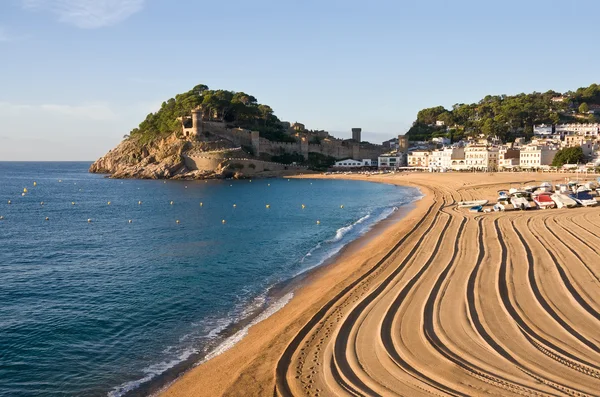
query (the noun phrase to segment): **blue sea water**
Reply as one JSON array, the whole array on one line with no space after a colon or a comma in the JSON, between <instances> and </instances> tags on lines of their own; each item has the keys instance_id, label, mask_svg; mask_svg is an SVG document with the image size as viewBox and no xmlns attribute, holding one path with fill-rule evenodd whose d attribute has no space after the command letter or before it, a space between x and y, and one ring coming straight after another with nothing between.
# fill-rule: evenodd
<instances>
[{"instance_id":1,"label":"blue sea water","mask_svg":"<svg viewBox=\"0 0 600 397\"><path fill-rule=\"evenodd\" d=\"M290 292L278 297L268 292L275 286L319 265L395 210L421 197L416 189L362 182L282 179L231 181L179 181L113 180L87 173L90 163L0 163L0 274L0 396L122 396L186 360L219 354L244 336L246 328L235 328L235 332L226 332L255 313L261 313L254 322L266 317L290 299Z\"/></svg>"}]
</instances>

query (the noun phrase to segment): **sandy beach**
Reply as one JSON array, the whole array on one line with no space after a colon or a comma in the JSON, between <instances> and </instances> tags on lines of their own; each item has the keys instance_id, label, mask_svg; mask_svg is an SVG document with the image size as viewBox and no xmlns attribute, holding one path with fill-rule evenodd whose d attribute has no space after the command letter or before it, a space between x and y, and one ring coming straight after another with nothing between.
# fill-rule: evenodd
<instances>
[{"instance_id":1,"label":"sandy beach","mask_svg":"<svg viewBox=\"0 0 600 397\"><path fill-rule=\"evenodd\" d=\"M309 177L354 179L419 187L425 195L402 220L383 223L384 229L361 244L344 249L333 263L317 270L284 308L251 328L247 336L233 348L186 373L163 392L162 396L274 396L388 396L600 396L600 208L561 209L472 214L455 206L458 201L478 199L496 200L498 190L545 181L564 182L566 174L516 173L413 173L375 176L342 175Z\"/></svg>"}]
</instances>

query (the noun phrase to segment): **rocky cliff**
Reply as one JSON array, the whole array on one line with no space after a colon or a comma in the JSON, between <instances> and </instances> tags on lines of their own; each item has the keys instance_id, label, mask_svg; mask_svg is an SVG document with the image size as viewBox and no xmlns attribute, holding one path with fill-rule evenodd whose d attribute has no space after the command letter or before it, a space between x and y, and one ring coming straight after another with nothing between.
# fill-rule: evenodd
<instances>
[{"instance_id":1,"label":"rocky cliff","mask_svg":"<svg viewBox=\"0 0 600 397\"><path fill-rule=\"evenodd\" d=\"M100 173L109 174L111 178L169 179L208 179L235 176L235 172L225 161L213 170L191 170L186 167L184 156L190 153L197 153L208 152L212 150L224 150L235 147L231 142L224 140L202 141L189 140L180 138L175 133L166 138L148 143L141 143L139 139L131 138L125 139L115 148L92 164L89 171L93 173Z\"/></svg>"}]
</instances>

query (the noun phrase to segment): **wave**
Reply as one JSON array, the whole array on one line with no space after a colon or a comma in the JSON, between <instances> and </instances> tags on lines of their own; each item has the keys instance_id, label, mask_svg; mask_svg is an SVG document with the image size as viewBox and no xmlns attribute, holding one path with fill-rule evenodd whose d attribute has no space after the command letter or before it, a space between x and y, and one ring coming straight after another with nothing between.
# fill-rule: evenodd
<instances>
[{"instance_id":1,"label":"wave","mask_svg":"<svg viewBox=\"0 0 600 397\"><path fill-rule=\"evenodd\" d=\"M299 263L313 262L291 277L292 278L320 266L336 254L350 242L368 232L374 225L387 218L400 208L394 206L375 211L376 215L372 212L368 213L349 225L337 229L335 235L331 238L318 243L312 248L300 259ZM206 354L195 366L199 365L226 352L243 339L248 333L251 327L266 319L284 307L293 298L293 292L289 292L275 301L246 325L220 343ZM274 287L270 286L262 293L253 298L251 302L246 302L243 308L238 307L233 313L224 318L217 319L210 331L203 336L205 340L217 340L225 330L251 316L256 313L267 304L269 291ZM114 388L108 393L108 397L121 397L177 365L189 359L193 355L201 352L195 348L187 348L178 354L176 358L149 366L142 371L147 375L138 380L127 382ZM193 338L191 333L180 338L180 343ZM423 196L417 196L408 202L420 199ZM193 325L206 325L205 321ZM400 201L399 206L408 204ZM349 234L353 237L346 238Z\"/></svg>"},{"instance_id":2,"label":"wave","mask_svg":"<svg viewBox=\"0 0 600 397\"><path fill-rule=\"evenodd\" d=\"M180 363L186 360L194 354L198 353L197 349L190 348L183 351L174 359L151 365L143 370L146 375L140 379L127 382L115 387L108 393L108 397L119 397L123 396L129 392L136 389L141 385L152 380L157 376L165 372Z\"/></svg>"},{"instance_id":3,"label":"wave","mask_svg":"<svg viewBox=\"0 0 600 397\"><path fill-rule=\"evenodd\" d=\"M263 321L283 308L293 297L293 293L289 292L277 300L247 325L233 335L226 339L207 355L203 360L199 361L196 365L199 365L225 352L230 349L247 335L250 328L258 323Z\"/></svg>"},{"instance_id":4,"label":"wave","mask_svg":"<svg viewBox=\"0 0 600 397\"><path fill-rule=\"evenodd\" d=\"M371 215L367 214L355 222L347 226L340 228L337 230L335 235L332 239L327 241L327 242L334 243L340 241L345 235L351 231L358 225L369 219Z\"/></svg>"}]
</instances>

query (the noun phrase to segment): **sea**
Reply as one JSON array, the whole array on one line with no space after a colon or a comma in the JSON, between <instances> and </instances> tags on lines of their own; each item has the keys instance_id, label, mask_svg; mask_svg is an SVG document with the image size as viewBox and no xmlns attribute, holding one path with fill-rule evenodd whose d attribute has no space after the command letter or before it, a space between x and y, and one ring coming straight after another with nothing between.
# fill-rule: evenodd
<instances>
[{"instance_id":1,"label":"sea","mask_svg":"<svg viewBox=\"0 0 600 397\"><path fill-rule=\"evenodd\" d=\"M283 307L293 297L295 281L325 262L378 223L421 197L417 189L376 183L336 180L280 179L199 181L117 180L87 172L90 162L0 162L0 396L130 396L150 394L182 371L226 351L245 336L249 327Z\"/></svg>"}]
</instances>

